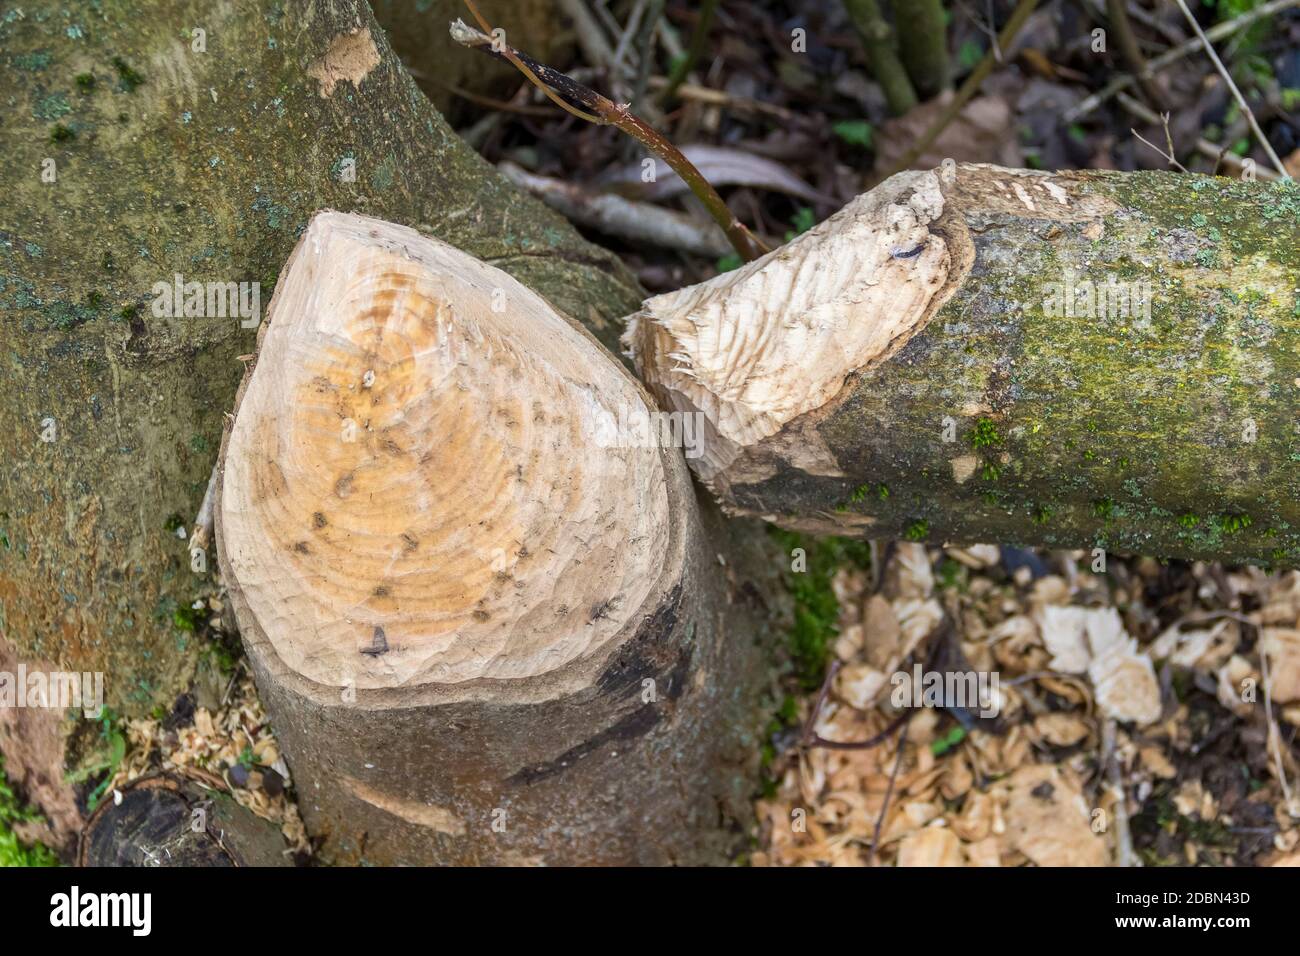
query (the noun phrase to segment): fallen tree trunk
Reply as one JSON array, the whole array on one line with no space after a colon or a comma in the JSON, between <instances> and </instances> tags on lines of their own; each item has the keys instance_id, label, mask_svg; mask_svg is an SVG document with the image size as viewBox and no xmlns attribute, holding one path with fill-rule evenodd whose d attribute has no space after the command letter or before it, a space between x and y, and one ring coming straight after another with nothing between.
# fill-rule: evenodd
<instances>
[{"instance_id":1,"label":"fallen tree trunk","mask_svg":"<svg viewBox=\"0 0 1300 956\"><path fill-rule=\"evenodd\" d=\"M158 0L113 0L77 19L47 0L33 0L20 16L0 17L0 67L9 107L0 138L0 315L0 671L102 673L106 707L128 718L171 706L190 681L204 643L176 625L176 612L212 593L211 555L193 556L186 541L213 467L227 412L276 275L310 216L325 205L361 211L423 229L511 273L616 344L619 318L640 298L635 282L614 256L582 241L562 219L504 181L460 140L406 74L364 1L250 0L239 5L178 5ZM0 708L0 746L18 790L42 809L50 825L37 837L64 848L81 827L84 799L65 778L98 739L70 710ZM207 292L197 310L158 298L178 277ZM237 286L242 294L212 310L213 291ZM393 26L418 9L386 3Z\"/></svg>"},{"instance_id":2,"label":"fallen tree trunk","mask_svg":"<svg viewBox=\"0 0 1300 956\"><path fill-rule=\"evenodd\" d=\"M1044 173L948 163L937 171L900 173L780 250L709 282L647 300L625 336L639 370L665 407L704 418L703 454L691 463L725 508L809 531L957 542L990 541L1287 565L1300 563L1300 190L1291 182L1267 184L1161 173Z\"/></svg>"},{"instance_id":3,"label":"fallen tree trunk","mask_svg":"<svg viewBox=\"0 0 1300 956\"><path fill-rule=\"evenodd\" d=\"M595 340L510 276L413 230L360 216L324 212L313 219L285 268L223 448L215 514L221 568L261 694L293 773L305 821L327 862L397 864L721 863L741 847L758 756L759 693L766 683L758 614L733 596L720 565L718 534L706 530L681 453L653 436L647 395Z\"/></svg>"}]
</instances>

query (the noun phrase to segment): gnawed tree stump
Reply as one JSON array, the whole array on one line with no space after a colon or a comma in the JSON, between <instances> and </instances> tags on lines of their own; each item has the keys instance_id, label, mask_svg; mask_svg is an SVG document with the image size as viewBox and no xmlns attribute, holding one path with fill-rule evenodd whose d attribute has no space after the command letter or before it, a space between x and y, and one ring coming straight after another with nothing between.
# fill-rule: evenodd
<instances>
[{"instance_id":1,"label":"gnawed tree stump","mask_svg":"<svg viewBox=\"0 0 1300 956\"><path fill-rule=\"evenodd\" d=\"M1300 561L1300 188L1291 182L1269 184L1161 173L1041 172L950 164L938 171L901 173L778 251L708 282L647 300L625 338L644 377L665 407L706 416L702 455L691 463L727 509L805 530L965 542L1006 542L1293 565Z\"/></svg>"},{"instance_id":2,"label":"gnawed tree stump","mask_svg":"<svg viewBox=\"0 0 1300 956\"><path fill-rule=\"evenodd\" d=\"M365 217L326 212L314 217L283 271L225 442L216 519L222 571L261 694L293 772L305 821L329 862L420 863L694 863L722 861L738 847L757 754L755 710L763 663L745 605L732 603L716 549L702 523L681 450L629 440L618 423L650 412L644 391L594 339L509 275L412 230Z\"/></svg>"},{"instance_id":3,"label":"gnawed tree stump","mask_svg":"<svg viewBox=\"0 0 1300 956\"><path fill-rule=\"evenodd\" d=\"M293 862L280 829L237 803L218 779L194 772L187 774L161 774L136 780L122 790L120 801L111 793L88 819L80 839L78 866L141 866L164 867L189 866L290 866Z\"/></svg>"},{"instance_id":4,"label":"gnawed tree stump","mask_svg":"<svg viewBox=\"0 0 1300 956\"><path fill-rule=\"evenodd\" d=\"M189 687L205 644L175 627L175 613L211 591L214 556L187 548L242 369L237 357L253 350L256 319L226 311L159 315L156 284L183 281L213 289L237 282L265 308L278 272L312 213L325 206L342 206L424 229L510 272L615 345L618 319L641 298L635 281L614 255L582 241L561 218L508 184L458 137L407 75L365 0L247 0L238 4L161 0L113 0L74 15L62 1L26 0L0 14L0 82L6 102L0 149L0 502L0 668L104 673L105 706L129 719L169 706ZM97 730L73 711L0 709L0 746L8 776L49 822L40 838L67 850L84 823L84 807L67 778L93 756ZM445 46L450 0L383 2L384 22L413 53L425 28ZM551 3L489 4L518 42L542 40L534 25ZM469 83L460 66L434 54L421 65L427 85ZM486 59L458 48L458 63Z\"/></svg>"}]
</instances>

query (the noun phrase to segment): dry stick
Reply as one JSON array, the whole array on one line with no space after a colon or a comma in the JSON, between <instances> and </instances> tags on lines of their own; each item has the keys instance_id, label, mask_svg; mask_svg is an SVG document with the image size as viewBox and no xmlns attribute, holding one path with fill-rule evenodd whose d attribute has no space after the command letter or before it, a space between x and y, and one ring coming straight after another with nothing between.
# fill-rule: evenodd
<instances>
[{"instance_id":1,"label":"dry stick","mask_svg":"<svg viewBox=\"0 0 1300 956\"><path fill-rule=\"evenodd\" d=\"M952 100L930 127L882 179L908 169L937 139L976 92L999 60L991 49L968 77ZM998 48L1007 49L1036 6L1038 0L1020 0L999 37Z\"/></svg>"},{"instance_id":2,"label":"dry stick","mask_svg":"<svg viewBox=\"0 0 1300 956\"><path fill-rule=\"evenodd\" d=\"M1103 746L1103 761L1105 765L1107 782L1115 796L1116 838L1118 861L1120 867L1134 867L1134 854L1126 802L1127 798L1117 751L1117 726L1115 720L1106 720L1102 726Z\"/></svg>"},{"instance_id":3,"label":"dry stick","mask_svg":"<svg viewBox=\"0 0 1300 956\"><path fill-rule=\"evenodd\" d=\"M1107 0L1107 11L1111 26L1116 34L1121 52L1136 76L1146 97L1153 107L1162 110L1168 110L1166 99L1149 70L1130 20L1125 0Z\"/></svg>"},{"instance_id":4,"label":"dry stick","mask_svg":"<svg viewBox=\"0 0 1300 956\"><path fill-rule=\"evenodd\" d=\"M1203 35L1211 42L1223 39L1264 17L1300 5L1300 0L1273 0L1251 11L1224 23L1217 24ZM1121 91L1133 85L1138 79L1131 74L1124 74L1117 77L1096 93L1092 94L1064 114L1063 121L1068 124L1076 121L1094 110ZM1203 48L1204 44L1200 38L1196 37L1150 60L1147 66L1147 72L1153 75L1172 63Z\"/></svg>"},{"instance_id":5,"label":"dry stick","mask_svg":"<svg viewBox=\"0 0 1300 956\"><path fill-rule=\"evenodd\" d=\"M1240 172L1243 167L1242 160L1224 147L1213 143L1201 136L1194 145L1197 151L1208 158L1223 162ZM1121 92L1116 94L1116 98L1122 107L1142 121L1152 125L1157 125L1161 123L1160 117L1139 101L1125 93ZM1255 174L1258 179L1270 182L1280 179L1277 173L1265 167L1256 169Z\"/></svg>"},{"instance_id":6,"label":"dry stick","mask_svg":"<svg viewBox=\"0 0 1300 956\"><path fill-rule=\"evenodd\" d=\"M668 140L629 110L626 105L620 106L562 73L505 44L495 44L490 36L458 20L450 26L451 36L459 43L512 63L549 96L574 115L600 125L612 125L631 136L663 160L687 185L722 229L736 252L746 261L751 261L770 251L747 227L736 218L719 194L692 163Z\"/></svg>"},{"instance_id":7,"label":"dry stick","mask_svg":"<svg viewBox=\"0 0 1300 956\"><path fill-rule=\"evenodd\" d=\"M1164 150L1149 141L1130 127L1130 133L1141 142L1166 159L1168 164L1186 175L1189 171L1177 160L1168 124L1169 114L1163 113L1158 116L1164 129L1168 150Z\"/></svg>"},{"instance_id":8,"label":"dry stick","mask_svg":"<svg viewBox=\"0 0 1300 956\"><path fill-rule=\"evenodd\" d=\"M1229 88L1246 118L1252 131L1275 167L1285 178L1290 178L1283 164L1260 127L1249 105L1219 57L1212 44L1206 37L1199 24L1186 5L1185 0L1175 0L1194 31L1202 41L1205 51L1212 61L1216 69Z\"/></svg>"},{"instance_id":9,"label":"dry stick","mask_svg":"<svg viewBox=\"0 0 1300 956\"><path fill-rule=\"evenodd\" d=\"M624 61L634 37L640 39L642 18L644 17L648 0L636 0L625 27L621 34L613 55L613 67L616 74L626 69Z\"/></svg>"},{"instance_id":10,"label":"dry stick","mask_svg":"<svg viewBox=\"0 0 1300 956\"><path fill-rule=\"evenodd\" d=\"M677 95L680 99L703 103L739 112L746 112L769 116L779 121L791 124L806 124L811 122L809 117L778 105L761 100L732 94L726 91L684 83L677 90ZM663 77L649 77L648 85L653 88L663 88L668 81Z\"/></svg>"},{"instance_id":11,"label":"dry stick","mask_svg":"<svg viewBox=\"0 0 1300 956\"><path fill-rule=\"evenodd\" d=\"M711 220L703 220L645 202L638 202L613 193L593 193L569 182L532 173L509 161L502 161L497 167L505 177L538 198L573 222L633 241L648 242L664 248L680 250L709 258L725 256L730 248L726 238Z\"/></svg>"},{"instance_id":12,"label":"dry stick","mask_svg":"<svg viewBox=\"0 0 1300 956\"><path fill-rule=\"evenodd\" d=\"M717 7L717 0L706 0L701 5L686 56L678 61L670 73L667 86L662 90L658 98L660 106L666 108L674 101L678 88L693 69L703 54L708 35Z\"/></svg>"},{"instance_id":13,"label":"dry stick","mask_svg":"<svg viewBox=\"0 0 1300 956\"><path fill-rule=\"evenodd\" d=\"M870 856L874 864L883 824L895 785L897 776L901 765L905 740L906 725L899 726L896 744L896 753L895 760L880 813L875 823L870 851Z\"/></svg>"},{"instance_id":14,"label":"dry stick","mask_svg":"<svg viewBox=\"0 0 1300 956\"><path fill-rule=\"evenodd\" d=\"M657 28L664 15L665 0L650 0L635 41L639 59L632 95L632 102L640 102L647 90L654 58L653 52Z\"/></svg>"}]
</instances>

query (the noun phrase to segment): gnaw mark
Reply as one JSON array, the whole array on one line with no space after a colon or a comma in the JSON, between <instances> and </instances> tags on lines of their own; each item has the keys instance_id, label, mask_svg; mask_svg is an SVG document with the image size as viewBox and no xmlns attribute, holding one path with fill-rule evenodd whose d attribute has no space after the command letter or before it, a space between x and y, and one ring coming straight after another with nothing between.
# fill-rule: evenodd
<instances>
[{"instance_id":1,"label":"gnaw mark","mask_svg":"<svg viewBox=\"0 0 1300 956\"><path fill-rule=\"evenodd\" d=\"M926 241L922 240L920 244L909 250L907 250L902 247L895 247L890 250L890 255L896 259L908 259L913 258L919 255L925 247Z\"/></svg>"},{"instance_id":2,"label":"gnaw mark","mask_svg":"<svg viewBox=\"0 0 1300 956\"><path fill-rule=\"evenodd\" d=\"M371 647L364 648L359 652L366 656L377 657L388 652L389 648L383 627L376 626L373 631Z\"/></svg>"}]
</instances>

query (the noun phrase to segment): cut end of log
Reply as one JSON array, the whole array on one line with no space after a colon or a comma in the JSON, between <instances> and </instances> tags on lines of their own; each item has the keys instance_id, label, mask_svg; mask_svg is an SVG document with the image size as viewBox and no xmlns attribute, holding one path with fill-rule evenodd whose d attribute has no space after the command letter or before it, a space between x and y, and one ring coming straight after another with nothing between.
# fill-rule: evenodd
<instances>
[{"instance_id":1,"label":"cut end of log","mask_svg":"<svg viewBox=\"0 0 1300 956\"><path fill-rule=\"evenodd\" d=\"M409 228L355 215L323 211L312 220L281 275L255 365L249 375L225 452L219 516L226 574L284 665L319 685L365 689L523 679L550 673L612 645L661 579L672 531L663 451L613 440L620 416L645 410L644 392L584 333L513 277Z\"/></svg>"},{"instance_id":2,"label":"cut end of log","mask_svg":"<svg viewBox=\"0 0 1300 956\"><path fill-rule=\"evenodd\" d=\"M706 483L730 466L743 449L779 432L787 423L827 404L842 388L848 375L887 360L927 323L957 284L953 274L968 269L967 255L936 227L946 207L938 171L900 173L852 202L824 222L766 256L705 283L649 299L631 319L623 340L640 373L666 407L683 412L702 411L707 421L703 455L692 463ZM802 451L809 471L834 468L833 460L820 461L816 446Z\"/></svg>"}]
</instances>

